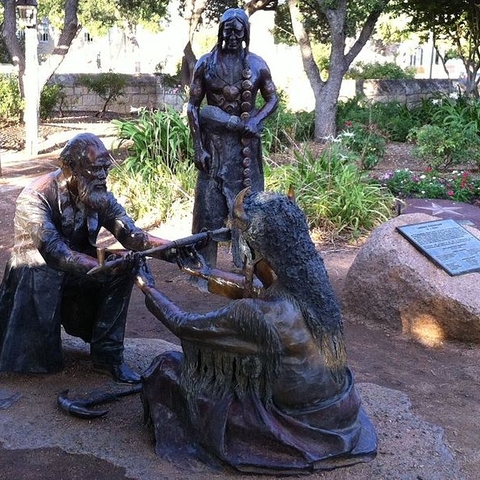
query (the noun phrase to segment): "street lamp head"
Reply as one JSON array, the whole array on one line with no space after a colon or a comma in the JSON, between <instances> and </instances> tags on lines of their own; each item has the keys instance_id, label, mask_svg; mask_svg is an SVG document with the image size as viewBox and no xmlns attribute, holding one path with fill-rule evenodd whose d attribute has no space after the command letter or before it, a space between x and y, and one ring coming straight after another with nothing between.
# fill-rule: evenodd
<instances>
[{"instance_id":1,"label":"street lamp head","mask_svg":"<svg viewBox=\"0 0 480 480\"><path fill-rule=\"evenodd\" d=\"M38 5L36 0L16 0L16 7L18 11L19 16L25 26L29 28L36 26L36 21L37 7Z\"/></svg>"}]
</instances>

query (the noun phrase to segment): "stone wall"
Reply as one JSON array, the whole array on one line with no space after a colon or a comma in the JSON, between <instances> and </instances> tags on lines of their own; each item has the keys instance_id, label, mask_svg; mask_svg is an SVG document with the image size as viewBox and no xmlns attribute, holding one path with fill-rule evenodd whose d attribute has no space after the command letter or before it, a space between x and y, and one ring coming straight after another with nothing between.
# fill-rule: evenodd
<instances>
[{"instance_id":1,"label":"stone wall","mask_svg":"<svg viewBox=\"0 0 480 480\"><path fill-rule=\"evenodd\" d=\"M440 94L449 94L458 90L458 81L443 79L412 79L410 80L344 80L340 94L340 101L359 95L363 95L374 102L383 102L395 100L408 105L418 104L422 99L427 98ZM141 108L161 108L169 106L181 111L185 101L185 97L181 89L167 87L163 84L161 75L143 74L130 75L124 96L109 104L108 111L124 114L136 111ZM66 97L66 103L63 110L84 111L100 111L105 103L98 95L88 92L86 88L78 84L78 74L59 74L53 76L49 83L62 84Z\"/></svg>"},{"instance_id":2,"label":"stone wall","mask_svg":"<svg viewBox=\"0 0 480 480\"><path fill-rule=\"evenodd\" d=\"M181 111L184 104L184 97L179 93L180 89L167 87L163 85L161 75L140 74L142 75L128 75L127 85L124 94L115 101L110 102L108 106L108 111L124 114L134 112L141 108L161 108L167 105ZM92 92L88 92L87 88L78 83L79 74L57 74L52 76L49 83L62 85L64 89L65 99L62 109L72 111L99 111L103 108L104 100L96 94Z\"/></svg>"},{"instance_id":3,"label":"stone wall","mask_svg":"<svg viewBox=\"0 0 480 480\"><path fill-rule=\"evenodd\" d=\"M440 94L447 95L458 91L458 81L446 79L410 79L406 80L343 80L340 96L341 99L353 98L356 95L363 96L375 102L381 102L396 101L412 106L419 103L424 99L433 97Z\"/></svg>"}]
</instances>

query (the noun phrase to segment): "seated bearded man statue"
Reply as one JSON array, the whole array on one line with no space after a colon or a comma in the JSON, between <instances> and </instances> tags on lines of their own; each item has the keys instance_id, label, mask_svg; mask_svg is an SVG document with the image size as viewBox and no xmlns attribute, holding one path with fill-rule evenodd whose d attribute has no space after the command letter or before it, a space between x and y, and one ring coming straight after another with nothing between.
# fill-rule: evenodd
<instances>
[{"instance_id":1,"label":"seated bearded man statue","mask_svg":"<svg viewBox=\"0 0 480 480\"><path fill-rule=\"evenodd\" d=\"M347 365L341 313L322 260L310 238L307 222L301 209L287 196L264 192L242 192L236 198L233 219L241 234L242 248L250 266L264 284L258 297L236 299L221 309L203 314L184 312L155 288L153 279L145 265L141 267L136 281L144 293L148 309L181 340L183 352L168 352L157 357L143 377L143 399L146 416L154 426L158 454L168 444L167 435L184 438L204 458L220 460L242 472L278 474L304 474L370 460L375 457L377 444L374 428L363 410L352 374ZM222 282L219 272L202 265L196 273L212 282ZM164 424L173 414L177 421L178 432L171 433ZM254 282L244 281L248 291L253 294L259 290ZM194 270L193 266L184 262L185 270Z\"/></svg>"},{"instance_id":2,"label":"seated bearded man statue","mask_svg":"<svg viewBox=\"0 0 480 480\"><path fill-rule=\"evenodd\" d=\"M102 227L109 231L125 248L135 251L143 251L169 243L137 227L107 187L108 173L113 163L113 158L99 137L91 133L79 133L68 142L60 154L60 168L36 179L21 192L17 200L15 215L15 241L0 288L0 372L53 373L63 370L62 330L89 343L94 369L122 383L140 383L140 375L132 370L124 361L124 339L129 302L136 272L135 257L131 255L119 255L100 271L92 274L92 269L98 266L97 251L97 238ZM168 253L158 253L158 258L164 258Z\"/></svg>"}]
</instances>

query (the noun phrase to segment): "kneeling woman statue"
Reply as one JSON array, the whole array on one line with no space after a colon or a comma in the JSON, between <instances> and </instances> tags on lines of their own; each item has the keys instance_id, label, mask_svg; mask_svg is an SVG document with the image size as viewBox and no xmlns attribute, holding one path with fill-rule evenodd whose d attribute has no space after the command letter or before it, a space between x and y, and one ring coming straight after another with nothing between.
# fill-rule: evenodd
<instances>
[{"instance_id":1,"label":"kneeling woman statue","mask_svg":"<svg viewBox=\"0 0 480 480\"><path fill-rule=\"evenodd\" d=\"M260 291L260 296L234 300L224 308L204 314L185 313L154 287L154 281L145 266L140 271L136 281L144 293L148 309L181 339L183 352L171 352L158 356L143 377L143 400L146 413L154 426L158 454L167 434L163 418L176 418L179 434L200 454L220 460L242 472L281 474L299 474L349 465L374 458L377 445L375 431L364 411L350 371L347 366L341 314L322 259L312 243L304 214L295 203L286 196L264 192L247 193L243 191L237 197L234 210L234 221L242 236L241 244L248 265L264 283L260 290L247 281L249 294ZM212 281L221 278L205 266L199 266L198 274Z\"/></svg>"}]
</instances>

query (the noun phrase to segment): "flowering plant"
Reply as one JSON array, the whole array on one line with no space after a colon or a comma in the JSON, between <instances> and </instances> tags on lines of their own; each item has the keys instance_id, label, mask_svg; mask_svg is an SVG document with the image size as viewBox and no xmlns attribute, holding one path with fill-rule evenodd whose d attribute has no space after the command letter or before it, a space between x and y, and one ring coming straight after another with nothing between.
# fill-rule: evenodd
<instances>
[{"instance_id":1,"label":"flowering plant","mask_svg":"<svg viewBox=\"0 0 480 480\"><path fill-rule=\"evenodd\" d=\"M346 121L343 129L339 134L337 138L349 151L358 157L358 164L363 169L370 169L376 166L385 153L386 145L386 140L379 132L377 128L373 125L366 125L353 121Z\"/></svg>"},{"instance_id":2,"label":"flowering plant","mask_svg":"<svg viewBox=\"0 0 480 480\"><path fill-rule=\"evenodd\" d=\"M471 203L480 198L480 179L472 174L469 170L463 171L459 171L455 170L450 173L440 173L428 167L423 173L416 173L406 169L385 172L380 174L375 174L371 175L371 180L384 186L390 190L394 195L400 198L408 198L449 199L461 202Z\"/></svg>"}]
</instances>

